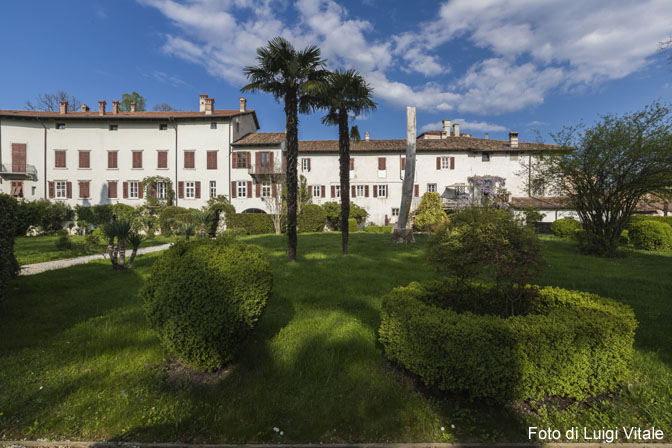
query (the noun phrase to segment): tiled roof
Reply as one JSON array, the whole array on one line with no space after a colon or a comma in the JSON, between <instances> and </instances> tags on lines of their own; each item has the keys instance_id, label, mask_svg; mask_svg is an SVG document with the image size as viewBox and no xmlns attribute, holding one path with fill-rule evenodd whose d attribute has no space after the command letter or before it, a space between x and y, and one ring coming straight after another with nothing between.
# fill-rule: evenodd
<instances>
[{"instance_id":1,"label":"tiled roof","mask_svg":"<svg viewBox=\"0 0 672 448\"><path fill-rule=\"evenodd\" d=\"M278 145L282 143L285 139L285 134L278 132L259 132L253 133L247 135L233 143L233 146L249 146L272 145Z\"/></svg>"},{"instance_id":2,"label":"tiled roof","mask_svg":"<svg viewBox=\"0 0 672 448\"><path fill-rule=\"evenodd\" d=\"M566 209L570 208L567 198L563 197L511 197L511 203L515 208L532 207L542 209Z\"/></svg>"},{"instance_id":3,"label":"tiled roof","mask_svg":"<svg viewBox=\"0 0 672 448\"><path fill-rule=\"evenodd\" d=\"M214 110L211 115L206 115L205 112L185 111L152 111L130 112L121 112L114 114L111 110L107 110L104 115L100 115L98 111L80 112L69 112L65 115L58 112L46 111L0 110L0 116L5 117L49 118L56 119L124 119L137 119L141 118L150 119L189 118L231 117L248 114L254 114L256 119L256 114L254 110L248 110L244 112L237 110Z\"/></svg>"}]
</instances>

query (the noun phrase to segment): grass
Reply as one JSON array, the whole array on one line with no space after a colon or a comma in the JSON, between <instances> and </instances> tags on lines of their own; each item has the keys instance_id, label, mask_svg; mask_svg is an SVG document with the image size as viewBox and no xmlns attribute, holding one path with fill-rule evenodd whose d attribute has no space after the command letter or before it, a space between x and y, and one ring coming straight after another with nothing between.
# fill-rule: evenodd
<instances>
[{"instance_id":1,"label":"grass","mask_svg":"<svg viewBox=\"0 0 672 448\"><path fill-rule=\"evenodd\" d=\"M44 262L77 257L86 255L90 255L103 252L90 249L85 245L83 236L70 236L71 248L67 249L59 249L56 244L60 236L46 236L24 237L19 237L15 239L15 253L18 263L22 265ZM158 235L151 239L144 240L140 247L146 247L163 244L174 241L174 238Z\"/></svg>"},{"instance_id":2,"label":"grass","mask_svg":"<svg viewBox=\"0 0 672 448\"><path fill-rule=\"evenodd\" d=\"M672 426L672 307L669 298L672 285L672 253L658 254L628 251L625 258L606 260L578 255L573 243L549 238L543 241L548 265L538 283L596 292L632 305L639 321L636 361L632 377L617 395L588 403L557 407L533 404L521 406L472 403L461 398L432 394L385 360L377 339L381 295L395 286L435 277L423 259L424 237L412 246L390 244L388 235L358 233L351 236L351 256L339 257L340 240L337 234L304 234L299 237L299 261L295 264L286 263L284 237L269 236L245 237L247 242L261 246L274 266L274 293L259 325L224 379L214 385L165 382L167 356L146 324L137 293L158 254L139 256L136 269L115 273L102 261L13 280L0 322L0 439L35 438L105 440L219 442L286 442L525 441L528 425L563 429L573 426L601 427L654 425L668 431ZM283 437L273 431L273 426L283 430Z\"/></svg>"}]
</instances>

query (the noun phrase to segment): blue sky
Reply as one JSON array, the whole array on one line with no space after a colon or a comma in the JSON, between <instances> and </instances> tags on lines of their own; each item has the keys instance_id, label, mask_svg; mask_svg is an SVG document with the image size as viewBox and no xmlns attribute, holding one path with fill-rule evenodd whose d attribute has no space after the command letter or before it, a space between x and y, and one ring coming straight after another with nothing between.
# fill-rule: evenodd
<instances>
[{"instance_id":1,"label":"blue sky","mask_svg":"<svg viewBox=\"0 0 672 448\"><path fill-rule=\"evenodd\" d=\"M181 110L196 110L200 92L214 97L216 109L238 108L239 89L246 83L241 68L254 63L255 49L277 35L288 37L298 48L314 43L321 48L330 68L356 68L373 87L379 110L356 121L362 133L368 130L373 138L405 138L405 105L417 106L419 129L437 129L442 118L461 123L462 130L480 138L487 131L491 138L507 138L509 130L518 130L522 141L535 141L535 128L549 141L548 133L581 120L589 124L601 114L632 112L655 100L670 101L672 94L672 67L657 47L672 34L672 0L600 0L584 1L492 0L404 1L372 0L337 2L330 0L205 0L201 1L151 0L75 0L64 2L28 0L3 2L0 17L3 68L0 72L0 109L21 109L38 94L65 90L95 109L100 98L110 103L125 92L138 91L147 99L149 108L164 101ZM249 108L257 110L262 132L284 130L283 108L269 94L246 94ZM336 138L336 129L322 127L319 114L301 117L300 139Z\"/></svg>"}]
</instances>

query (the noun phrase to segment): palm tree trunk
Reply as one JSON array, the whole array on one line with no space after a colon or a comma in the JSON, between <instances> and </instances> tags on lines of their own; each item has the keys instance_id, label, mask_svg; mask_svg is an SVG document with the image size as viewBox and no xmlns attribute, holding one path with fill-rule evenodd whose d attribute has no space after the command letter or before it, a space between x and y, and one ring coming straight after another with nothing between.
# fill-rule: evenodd
<instances>
[{"instance_id":1,"label":"palm tree trunk","mask_svg":"<svg viewBox=\"0 0 672 448\"><path fill-rule=\"evenodd\" d=\"M340 179L341 213L342 252L342 255L348 255L349 227L348 223L350 208L350 184L349 180L350 160L350 145L348 119L347 111L342 109L339 112L339 157Z\"/></svg>"},{"instance_id":2,"label":"palm tree trunk","mask_svg":"<svg viewBox=\"0 0 672 448\"><path fill-rule=\"evenodd\" d=\"M132 253L129 261L129 265L133 265L135 259L137 255L137 252L138 248L136 247L134 247L132 251Z\"/></svg>"},{"instance_id":3,"label":"palm tree trunk","mask_svg":"<svg viewBox=\"0 0 672 448\"><path fill-rule=\"evenodd\" d=\"M112 264L114 270L117 268L117 259L115 249L114 238L113 238L108 241L108 246L107 250L108 256Z\"/></svg>"},{"instance_id":4,"label":"palm tree trunk","mask_svg":"<svg viewBox=\"0 0 672 448\"><path fill-rule=\"evenodd\" d=\"M298 162L298 104L296 90L290 89L286 92L285 99L286 129L287 161L286 174L287 184L287 223L288 245L288 256L291 262L296 262L297 238L297 204L298 182L297 164Z\"/></svg>"},{"instance_id":5,"label":"palm tree trunk","mask_svg":"<svg viewBox=\"0 0 672 448\"><path fill-rule=\"evenodd\" d=\"M123 268L125 267L125 239L119 239L119 244L118 242L119 247L119 251L120 267Z\"/></svg>"}]
</instances>

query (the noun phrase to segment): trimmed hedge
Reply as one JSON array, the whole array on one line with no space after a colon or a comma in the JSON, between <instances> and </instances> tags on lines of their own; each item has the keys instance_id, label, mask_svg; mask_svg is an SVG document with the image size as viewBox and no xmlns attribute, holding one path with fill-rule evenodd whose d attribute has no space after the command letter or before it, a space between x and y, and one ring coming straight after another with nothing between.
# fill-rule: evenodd
<instances>
[{"instance_id":1,"label":"trimmed hedge","mask_svg":"<svg viewBox=\"0 0 672 448\"><path fill-rule=\"evenodd\" d=\"M316 204L306 204L301 206L301 212L298 218L298 233L311 232L321 232L323 231L327 221L327 212L320 206Z\"/></svg>"},{"instance_id":2,"label":"trimmed hedge","mask_svg":"<svg viewBox=\"0 0 672 448\"><path fill-rule=\"evenodd\" d=\"M73 212L69 205L63 202L57 201L53 202L46 199L41 199L33 201L26 201L24 200L17 202L16 213L16 236L24 236L30 226L40 227L45 232L55 231L61 229L66 221L72 220L73 216Z\"/></svg>"},{"instance_id":3,"label":"trimmed hedge","mask_svg":"<svg viewBox=\"0 0 672 448\"><path fill-rule=\"evenodd\" d=\"M246 245L230 237L213 240L201 239L189 242L180 241L162 254L153 265L151 275L141 293L144 299L145 312L151 327L156 330L164 347L186 364L201 370L212 371L233 360L240 346L259 319L270 295L273 281L270 263L259 248Z\"/></svg>"},{"instance_id":4,"label":"trimmed hedge","mask_svg":"<svg viewBox=\"0 0 672 448\"><path fill-rule=\"evenodd\" d=\"M77 217L77 221L82 221L95 226L101 226L112 221L114 216L113 206L108 204L101 205L86 206L78 205L75 206L75 213Z\"/></svg>"},{"instance_id":5,"label":"trimmed hedge","mask_svg":"<svg viewBox=\"0 0 672 448\"><path fill-rule=\"evenodd\" d=\"M634 223L628 228L628 234L631 242L636 249L640 249L652 251L657 251L666 250L672 248L672 227L663 222L654 220L645 220Z\"/></svg>"},{"instance_id":6,"label":"trimmed hedge","mask_svg":"<svg viewBox=\"0 0 672 448\"><path fill-rule=\"evenodd\" d=\"M0 304L4 301L6 289L10 280L18 274L19 267L14 254L14 240L16 229L16 213L18 206L16 199L9 195L0 193Z\"/></svg>"},{"instance_id":7,"label":"trimmed hedge","mask_svg":"<svg viewBox=\"0 0 672 448\"><path fill-rule=\"evenodd\" d=\"M350 233L357 232L358 230L358 224L356 219L354 218L349 218L348 221L348 232Z\"/></svg>"},{"instance_id":8,"label":"trimmed hedge","mask_svg":"<svg viewBox=\"0 0 672 448\"><path fill-rule=\"evenodd\" d=\"M263 213L236 213L226 216L226 222L227 228L244 229L249 235L275 233L275 229L271 215Z\"/></svg>"},{"instance_id":9,"label":"trimmed hedge","mask_svg":"<svg viewBox=\"0 0 672 448\"><path fill-rule=\"evenodd\" d=\"M369 225L364 228L364 232L371 233L392 233L393 231L393 226L385 226Z\"/></svg>"},{"instance_id":10,"label":"trimmed hedge","mask_svg":"<svg viewBox=\"0 0 672 448\"><path fill-rule=\"evenodd\" d=\"M631 224L644 221L655 221L665 223L672 226L672 216L660 216L638 215L633 215L630 219Z\"/></svg>"},{"instance_id":11,"label":"trimmed hedge","mask_svg":"<svg viewBox=\"0 0 672 448\"><path fill-rule=\"evenodd\" d=\"M564 218L554 221L551 225L551 232L556 236L562 238L566 238L571 239L576 238L576 232L582 230L582 226L579 221L572 218Z\"/></svg>"},{"instance_id":12,"label":"trimmed hedge","mask_svg":"<svg viewBox=\"0 0 672 448\"><path fill-rule=\"evenodd\" d=\"M541 399L550 396L557 396L582 399L612 390L627 377L632 361L636 322L633 311L627 306L592 294L549 287L536 290L529 288L532 293L526 314L510 317L476 312L493 310L473 310L474 304L483 304L479 297L493 298L492 287L480 285L474 288L471 297L465 297L452 308L446 307L446 297L452 296L449 284L436 281L423 284L415 282L406 287L397 288L383 298L380 336L386 355L420 377L426 385L450 392L465 393L474 398L490 398L501 400Z\"/></svg>"},{"instance_id":13,"label":"trimmed hedge","mask_svg":"<svg viewBox=\"0 0 672 448\"><path fill-rule=\"evenodd\" d=\"M196 224L196 222L191 209L175 206L167 206L162 208L159 214L159 225L162 235L171 236L177 229L177 227L173 221L187 223Z\"/></svg>"},{"instance_id":14,"label":"trimmed hedge","mask_svg":"<svg viewBox=\"0 0 672 448\"><path fill-rule=\"evenodd\" d=\"M325 202L321 207L327 212L327 221L331 230L341 230L341 202ZM366 218L369 216L367 211L363 208L352 202L350 204L350 211L349 218L355 219L358 224L365 222Z\"/></svg>"}]
</instances>

